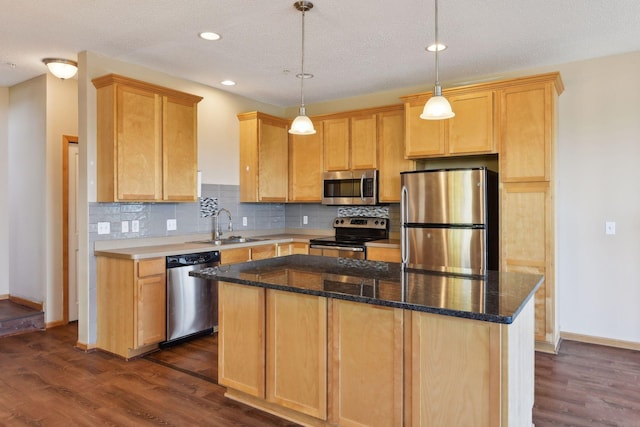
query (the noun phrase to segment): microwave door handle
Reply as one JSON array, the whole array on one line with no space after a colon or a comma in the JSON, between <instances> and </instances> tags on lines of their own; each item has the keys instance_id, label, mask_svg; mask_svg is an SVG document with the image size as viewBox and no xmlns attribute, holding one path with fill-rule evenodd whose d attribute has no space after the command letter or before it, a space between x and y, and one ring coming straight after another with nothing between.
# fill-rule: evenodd
<instances>
[{"instance_id":1,"label":"microwave door handle","mask_svg":"<svg viewBox=\"0 0 640 427\"><path fill-rule=\"evenodd\" d=\"M364 172L361 176L360 181L360 198L363 202L364 200L364 184L365 176Z\"/></svg>"},{"instance_id":2,"label":"microwave door handle","mask_svg":"<svg viewBox=\"0 0 640 427\"><path fill-rule=\"evenodd\" d=\"M401 260L403 264L407 264L409 255L408 252L409 249L408 244L408 230L406 224L408 220L408 191L406 186L402 186L401 193L400 213L401 219Z\"/></svg>"}]
</instances>

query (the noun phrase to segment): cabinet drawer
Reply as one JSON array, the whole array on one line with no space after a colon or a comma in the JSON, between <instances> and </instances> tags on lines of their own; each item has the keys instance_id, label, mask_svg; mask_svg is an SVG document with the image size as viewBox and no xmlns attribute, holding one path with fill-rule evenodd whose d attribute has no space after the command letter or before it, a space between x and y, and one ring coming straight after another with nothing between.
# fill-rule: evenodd
<instances>
[{"instance_id":1,"label":"cabinet drawer","mask_svg":"<svg viewBox=\"0 0 640 427\"><path fill-rule=\"evenodd\" d=\"M235 249L229 249L221 251L221 264L230 264L235 263L246 262L251 260L251 248L237 248Z\"/></svg>"},{"instance_id":2,"label":"cabinet drawer","mask_svg":"<svg viewBox=\"0 0 640 427\"><path fill-rule=\"evenodd\" d=\"M156 258L138 261L138 277L141 278L155 275L164 274L166 267L166 262L164 257L160 258Z\"/></svg>"}]
</instances>

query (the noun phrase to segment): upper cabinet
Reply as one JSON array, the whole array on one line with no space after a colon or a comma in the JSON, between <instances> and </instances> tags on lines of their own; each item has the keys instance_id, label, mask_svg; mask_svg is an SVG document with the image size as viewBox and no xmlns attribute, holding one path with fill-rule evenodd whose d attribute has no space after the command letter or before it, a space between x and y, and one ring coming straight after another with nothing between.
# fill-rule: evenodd
<instances>
[{"instance_id":1,"label":"upper cabinet","mask_svg":"<svg viewBox=\"0 0 640 427\"><path fill-rule=\"evenodd\" d=\"M398 203L400 199L401 185L400 172L411 170L415 168L414 161L405 159L404 156L404 112L402 105L398 105L396 109L378 113L377 116L377 129L378 141L377 148L378 156L379 178L378 182L379 186L379 201L385 203Z\"/></svg>"},{"instance_id":2,"label":"upper cabinet","mask_svg":"<svg viewBox=\"0 0 640 427\"><path fill-rule=\"evenodd\" d=\"M324 171L339 171L377 168L377 128L376 113L371 111L355 111L357 112L340 113L338 117L329 117L322 120L324 135L323 139L324 155Z\"/></svg>"},{"instance_id":3,"label":"upper cabinet","mask_svg":"<svg viewBox=\"0 0 640 427\"><path fill-rule=\"evenodd\" d=\"M258 112L238 114L240 125L240 202L287 202L288 180L288 120Z\"/></svg>"},{"instance_id":4,"label":"upper cabinet","mask_svg":"<svg viewBox=\"0 0 640 427\"><path fill-rule=\"evenodd\" d=\"M203 98L181 92L116 75L111 74L92 80L97 92L97 198L98 202L135 201L139 202L180 201L196 201L197 194L197 103Z\"/></svg>"},{"instance_id":5,"label":"upper cabinet","mask_svg":"<svg viewBox=\"0 0 640 427\"><path fill-rule=\"evenodd\" d=\"M495 114L495 92L491 90L478 90L467 92L463 90L455 89L443 92L450 102L455 113L455 118L444 120L424 120L419 117L425 104L431 96L431 92L403 97L405 104L405 157L410 158L418 158L452 156L495 153L496 149L494 130L497 126L497 114Z\"/></svg>"},{"instance_id":6,"label":"upper cabinet","mask_svg":"<svg viewBox=\"0 0 640 427\"><path fill-rule=\"evenodd\" d=\"M316 134L312 135L289 135L289 188L288 201L293 202L320 203L322 198L323 143L323 127L321 123L316 123Z\"/></svg>"}]
</instances>

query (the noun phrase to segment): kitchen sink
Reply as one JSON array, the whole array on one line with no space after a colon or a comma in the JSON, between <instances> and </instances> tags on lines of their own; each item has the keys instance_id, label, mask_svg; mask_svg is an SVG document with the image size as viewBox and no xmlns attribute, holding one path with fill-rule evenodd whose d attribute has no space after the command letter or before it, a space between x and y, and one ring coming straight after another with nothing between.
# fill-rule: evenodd
<instances>
[{"instance_id":1,"label":"kitchen sink","mask_svg":"<svg viewBox=\"0 0 640 427\"><path fill-rule=\"evenodd\" d=\"M241 243L246 243L257 242L265 240L265 239L245 237L239 236L232 236L218 240L212 240L214 239L207 240L195 241L191 243L202 243L216 245L236 244Z\"/></svg>"}]
</instances>

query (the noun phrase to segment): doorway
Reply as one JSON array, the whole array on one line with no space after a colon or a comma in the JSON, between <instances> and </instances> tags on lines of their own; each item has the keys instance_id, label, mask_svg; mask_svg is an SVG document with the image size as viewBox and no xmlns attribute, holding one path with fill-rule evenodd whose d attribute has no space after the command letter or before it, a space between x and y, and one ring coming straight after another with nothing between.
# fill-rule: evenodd
<instances>
[{"instance_id":1,"label":"doorway","mask_svg":"<svg viewBox=\"0 0 640 427\"><path fill-rule=\"evenodd\" d=\"M78 320L77 272L78 242L77 209L78 167L78 136L63 135L62 142L63 184L62 188L63 194L63 270L63 324Z\"/></svg>"}]
</instances>

